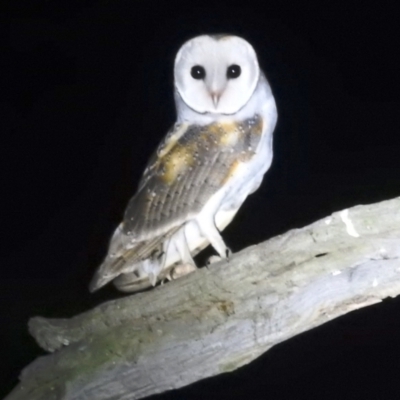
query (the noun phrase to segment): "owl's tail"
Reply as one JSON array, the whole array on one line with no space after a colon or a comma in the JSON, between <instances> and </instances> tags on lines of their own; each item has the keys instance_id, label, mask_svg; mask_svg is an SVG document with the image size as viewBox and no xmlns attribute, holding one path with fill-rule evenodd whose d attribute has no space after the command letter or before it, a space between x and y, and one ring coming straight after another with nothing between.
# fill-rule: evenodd
<instances>
[{"instance_id":1,"label":"owl's tail","mask_svg":"<svg viewBox=\"0 0 400 400\"><path fill-rule=\"evenodd\" d=\"M111 281L121 273L120 271L123 270L125 263L126 265L126 260L122 257L115 259L110 259L108 256L106 259L100 266L96 271L89 285L89 291L93 293Z\"/></svg>"}]
</instances>

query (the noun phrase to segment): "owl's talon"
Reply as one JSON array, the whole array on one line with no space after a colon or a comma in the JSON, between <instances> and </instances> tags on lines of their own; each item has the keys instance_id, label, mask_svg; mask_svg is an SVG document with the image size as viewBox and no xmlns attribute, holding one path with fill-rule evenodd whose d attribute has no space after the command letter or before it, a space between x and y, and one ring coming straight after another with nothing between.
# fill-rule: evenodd
<instances>
[{"instance_id":1,"label":"owl's talon","mask_svg":"<svg viewBox=\"0 0 400 400\"><path fill-rule=\"evenodd\" d=\"M209 267L209 266L218 262L222 260L223 259L219 256L217 255L213 255L209 257L206 262L206 266Z\"/></svg>"},{"instance_id":2,"label":"owl's talon","mask_svg":"<svg viewBox=\"0 0 400 400\"><path fill-rule=\"evenodd\" d=\"M193 272L197 269L195 265L186 263L187 264L181 264L172 269L170 273L171 279L174 280Z\"/></svg>"},{"instance_id":3,"label":"owl's talon","mask_svg":"<svg viewBox=\"0 0 400 400\"><path fill-rule=\"evenodd\" d=\"M167 279L168 281L172 281L173 279L171 275L171 271L169 271L167 275L166 275L164 280Z\"/></svg>"}]
</instances>

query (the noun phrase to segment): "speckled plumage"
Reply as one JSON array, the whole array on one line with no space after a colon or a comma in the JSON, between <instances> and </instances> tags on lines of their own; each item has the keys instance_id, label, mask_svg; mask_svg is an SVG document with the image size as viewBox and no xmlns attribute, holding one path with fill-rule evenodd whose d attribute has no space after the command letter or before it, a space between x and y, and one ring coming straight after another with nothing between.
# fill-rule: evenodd
<instances>
[{"instance_id":1,"label":"speckled plumage","mask_svg":"<svg viewBox=\"0 0 400 400\"><path fill-rule=\"evenodd\" d=\"M182 99L190 80L181 87L176 83L175 97L178 111L178 121L166 136L151 159L141 179L137 193L129 202L123 221L114 234L110 244L109 252L103 264L99 268L91 284L91 290L95 290L114 278L119 290L134 291L146 287L165 277L170 277L171 267L180 264L195 265L191 257L211 242L221 257L227 257L227 249L216 228L222 230L231 220L246 197L258 187L272 160L272 134L276 121L275 103L267 81L256 65L250 67L256 71L254 90L249 94L241 96L239 91L237 99L224 100L221 94L221 110L207 100L201 106L201 113L192 108L200 101L195 97L195 103L189 105ZM175 64L175 79L187 70L185 63L191 65L206 55L205 63L210 63L206 48L211 47L214 55L218 48L218 42L228 39L241 48L239 60L249 54L250 62L257 62L254 51L243 39L230 36L211 37L203 36L186 43L179 52ZM200 56L196 56L197 40L202 46ZM230 110L237 103L237 109L233 114L220 111ZM204 78L204 87L219 85L213 81L209 84ZM234 85L226 78L225 86ZM229 47L229 57L236 52ZM242 69L246 68L246 60L242 62ZM218 74L214 80L223 80ZM241 104L246 96L248 100Z\"/></svg>"},{"instance_id":2,"label":"speckled plumage","mask_svg":"<svg viewBox=\"0 0 400 400\"><path fill-rule=\"evenodd\" d=\"M137 194L129 203L125 213L123 228L125 234L141 238L145 240L157 234L162 235L199 213L211 196L224 184L233 177L235 168L239 162L246 162L252 158L260 140L262 131L262 119L256 114L254 117L237 123L227 122L216 122L205 125L184 125L178 124L158 149L156 157L151 163L144 174ZM174 133L184 129L180 137L175 137Z\"/></svg>"}]
</instances>

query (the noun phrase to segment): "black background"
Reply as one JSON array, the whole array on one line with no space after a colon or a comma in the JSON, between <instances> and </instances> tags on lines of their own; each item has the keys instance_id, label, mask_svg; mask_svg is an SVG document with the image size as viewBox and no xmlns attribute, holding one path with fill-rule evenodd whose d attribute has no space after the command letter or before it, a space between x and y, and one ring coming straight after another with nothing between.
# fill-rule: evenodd
<instances>
[{"instance_id":1,"label":"black background","mask_svg":"<svg viewBox=\"0 0 400 400\"><path fill-rule=\"evenodd\" d=\"M88 281L105 254L109 237L119 222L150 155L175 118L172 91L172 67L175 54L184 41L199 34L228 32L242 36L253 44L272 87L277 102L279 118L274 141L274 162L260 189L250 197L223 236L234 251L311 222L344 208L400 196L400 140L399 17L394 1L366 2L331 1L319 2L275 2L107 1L90 2L72 1L13 1L1 27L6 28L7 46L1 58L1 166L2 184L0 316L1 330L0 397L14 388L21 368L43 353L28 335L26 325L30 316L68 317L121 295L110 286L91 296L87 289ZM276 346L257 361L235 372L207 380L154 398L161 399L358 399L396 399L400 397L400 299L387 299L382 303L352 313Z\"/></svg>"}]
</instances>

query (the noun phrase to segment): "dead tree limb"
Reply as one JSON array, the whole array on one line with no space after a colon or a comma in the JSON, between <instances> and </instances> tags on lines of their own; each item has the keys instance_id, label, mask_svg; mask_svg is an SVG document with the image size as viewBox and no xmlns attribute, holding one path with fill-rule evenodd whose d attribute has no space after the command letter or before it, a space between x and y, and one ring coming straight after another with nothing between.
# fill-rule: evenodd
<instances>
[{"instance_id":1,"label":"dead tree limb","mask_svg":"<svg viewBox=\"0 0 400 400\"><path fill-rule=\"evenodd\" d=\"M137 399L183 386L207 377L235 369L250 362L276 344L291 337L355 309L376 303L389 296L394 297L400 293L400 198L375 204L356 207L336 213L304 228L290 231L258 245L250 247L234 255L229 262L220 262L145 293L137 294L103 304L85 313L69 319L51 320L37 317L30 320L30 331L42 347L54 353L36 360L23 370L20 383L6 400L95 399Z\"/></svg>"}]
</instances>

